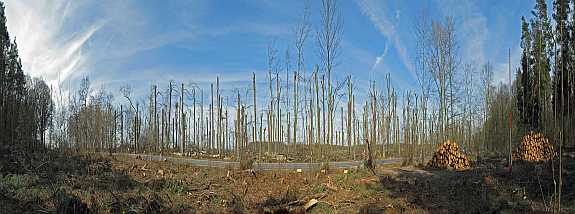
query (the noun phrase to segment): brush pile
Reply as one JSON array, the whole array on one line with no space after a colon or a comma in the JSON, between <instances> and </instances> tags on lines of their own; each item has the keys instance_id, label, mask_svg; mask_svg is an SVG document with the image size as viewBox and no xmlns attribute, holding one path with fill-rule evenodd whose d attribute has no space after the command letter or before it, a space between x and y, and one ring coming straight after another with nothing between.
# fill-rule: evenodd
<instances>
[{"instance_id":1,"label":"brush pile","mask_svg":"<svg viewBox=\"0 0 575 214\"><path fill-rule=\"evenodd\" d=\"M531 131L523 137L517 151L513 153L513 159L518 160L523 160L531 162L537 162L546 161L554 158L556 153L553 144L549 142L549 140L541 133L537 133Z\"/></svg>"},{"instance_id":2,"label":"brush pile","mask_svg":"<svg viewBox=\"0 0 575 214\"><path fill-rule=\"evenodd\" d=\"M458 144L450 140L449 140L439 145L437 150L434 154L431 160L427 163L427 167L436 168L450 168L458 170L462 170L470 168L471 164L470 158L461 151Z\"/></svg>"}]
</instances>

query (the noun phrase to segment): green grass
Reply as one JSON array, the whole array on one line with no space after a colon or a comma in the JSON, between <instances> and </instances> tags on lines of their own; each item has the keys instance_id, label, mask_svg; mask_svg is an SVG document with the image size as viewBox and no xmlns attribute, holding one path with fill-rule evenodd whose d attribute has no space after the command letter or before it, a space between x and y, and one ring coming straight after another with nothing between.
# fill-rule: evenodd
<instances>
[{"instance_id":1,"label":"green grass","mask_svg":"<svg viewBox=\"0 0 575 214\"><path fill-rule=\"evenodd\" d=\"M10 174L0 178L0 191L5 192L12 196L16 199L22 201L37 201L45 199L50 197L50 194L48 190L39 186L39 177L35 175L24 175Z\"/></svg>"},{"instance_id":2,"label":"green grass","mask_svg":"<svg viewBox=\"0 0 575 214\"><path fill-rule=\"evenodd\" d=\"M166 179L162 186L163 190L174 193L179 194L183 194L187 193L190 189L186 183L185 182L176 180L168 179L167 181Z\"/></svg>"},{"instance_id":3,"label":"green grass","mask_svg":"<svg viewBox=\"0 0 575 214\"><path fill-rule=\"evenodd\" d=\"M223 198L220 196L216 194L215 196L214 194L214 196L210 198L210 202L213 204L218 205L223 205Z\"/></svg>"},{"instance_id":4,"label":"green grass","mask_svg":"<svg viewBox=\"0 0 575 214\"><path fill-rule=\"evenodd\" d=\"M335 212L331 206L331 205L328 204L320 201L312 208L307 212L313 214L317 214L334 213L336 213Z\"/></svg>"},{"instance_id":5,"label":"green grass","mask_svg":"<svg viewBox=\"0 0 575 214\"><path fill-rule=\"evenodd\" d=\"M12 174L1 177L0 178L0 187L6 188L8 190L12 190L31 186L36 185L39 179L38 176L33 175L23 175Z\"/></svg>"},{"instance_id":6,"label":"green grass","mask_svg":"<svg viewBox=\"0 0 575 214\"><path fill-rule=\"evenodd\" d=\"M320 184L315 185L312 189L312 193L321 193L326 191L326 189L324 185L320 183Z\"/></svg>"},{"instance_id":7,"label":"green grass","mask_svg":"<svg viewBox=\"0 0 575 214\"><path fill-rule=\"evenodd\" d=\"M350 190L356 190L360 189L363 185L359 185L355 182L358 180L367 177L371 175L369 171L364 169L359 169L357 170L350 170L348 174L337 174L332 177L334 182L335 183L339 186Z\"/></svg>"}]
</instances>

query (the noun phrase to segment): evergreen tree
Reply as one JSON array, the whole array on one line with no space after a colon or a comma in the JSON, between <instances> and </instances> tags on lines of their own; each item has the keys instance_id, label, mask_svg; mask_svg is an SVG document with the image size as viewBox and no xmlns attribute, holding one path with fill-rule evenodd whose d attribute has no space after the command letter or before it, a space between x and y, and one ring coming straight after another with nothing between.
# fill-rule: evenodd
<instances>
[{"instance_id":1,"label":"evergreen tree","mask_svg":"<svg viewBox=\"0 0 575 214\"><path fill-rule=\"evenodd\" d=\"M532 85L533 73L531 65L533 61L531 55L531 45L532 41L531 32L529 26L524 17L522 17L522 27L521 46L522 50L521 65L520 69L518 72L518 81L517 79L518 94L517 98L518 108L522 120L524 124L531 125L534 120L535 114L534 107L534 101Z\"/></svg>"},{"instance_id":2,"label":"evergreen tree","mask_svg":"<svg viewBox=\"0 0 575 214\"><path fill-rule=\"evenodd\" d=\"M533 76L531 84L533 97L532 120L530 124L533 128L539 128L542 119L541 115L550 109L548 107L551 95L550 64L550 58L553 54L552 49L550 47L552 43L552 37L551 26L547 14L547 6L545 0L537 0L534 10L531 13L536 17L531 20L532 44L531 53L533 60L532 66Z\"/></svg>"},{"instance_id":3,"label":"evergreen tree","mask_svg":"<svg viewBox=\"0 0 575 214\"><path fill-rule=\"evenodd\" d=\"M4 11L4 3L0 1L0 64L0 116L1 114L0 121L0 143L7 141L8 137L8 132L2 131L1 130L6 130L9 121L6 115L8 115L8 89L7 70L5 65L7 64L6 58L6 54L10 45L8 33L6 25L6 19Z\"/></svg>"},{"instance_id":4,"label":"evergreen tree","mask_svg":"<svg viewBox=\"0 0 575 214\"><path fill-rule=\"evenodd\" d=\"M571 39L568 27L568 14L570 13L569 0L554 0L554 12L553 17L556 22L554 36L555 34L555 63L553 83L553 103L558 115L561 115L567 113L567 101L569 96L568 91L568 75L565 75L572 69L572 62L571 44Z\"/></svg>"},{"instance_id":5,"label":"evergreen tree","mask_svg":"<svg viewBox=\"0 0 575 214\"><path fill-rule=\"evenodd\" d=\"M569 66L565 73L566 85L567 92L566 93L567 98L566 102L569 110L571 114L575 113L575 50L575 42L569 42L570 49L570 53ZM575 11L571 11L571 21L568 22L568 27L570 39L575 38ZM575 5L575 1L572 1L570 4Z\"/></svg>"},{"instance_id":6,"label":"evergreen tree","mask_svg":"<svg viewBox=\"0 0 575 214\"><path fill-rule=\"evenodd\" d=\"M43 143L43 139L44 133L50 123L52 115L52 102L50 89L43 80L29 78L24 73L21 60L18 51L18 46L15 38L12 42L7 30L4 3L0 1L0 144L16 145L16 142L37 148L38 142Z\"/></svg>"}]
</instances>

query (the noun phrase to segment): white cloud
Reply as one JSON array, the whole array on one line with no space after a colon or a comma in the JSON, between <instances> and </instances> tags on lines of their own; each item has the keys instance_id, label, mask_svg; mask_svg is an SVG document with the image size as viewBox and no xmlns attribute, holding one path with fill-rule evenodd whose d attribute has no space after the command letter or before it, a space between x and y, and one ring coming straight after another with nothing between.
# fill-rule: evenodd
<instances>
[{"instance_id":1,"label":"white cloud","mask_svg":"<svg viewBox=\"0 0 575 214\"><path fill-rule=\"evenodd\" d=\"M372 69L372 71L376 69L378 65L383 64L384 61L383 61L385 57L386 56L388 51L388 47L389 47L387 43L386 43L383 54L380 54L382 55L376 57L376 60L373 65L371 71Z\"/></svg>"},{"instance_id":2,"label":"white cloud","mask_svg":"<svg viewBox=\"0 0 575 214\"><path fill-rule=\"evenodd\" d=\"M358 0L357 2L363 14L369 18L373 24L388 40L392 42L402 62L407 69L411 75L415 80L416 76L414 66L410 59L406 49L403 45L400 37L396 29L398 27L392 22L399 23L399 11L396 11L395 16L387 17L385 12L381 8L377 1L369 0ZM395 19L393 22L389 19Z\"/></svg>"},{"instance_id":3,"label":"white cloud","mask_svg":"<svg viewBox=\"0 0 575 214\"><path fill-rule=\"evenodd\" d=\"M20 57L21 57L24 71L31 76L44 78L49 84L57 87L62 81L70 76L74 72L82 69L87 61L86 56L82 53L83 48L92 37L101 27L102 23L88 23L81 28L73 32L65 32L66 25L71 17L75 14L82 3L78 1L68 0L8 0L5 4L6 8L7 26L11 36L16 38L18 44Z\"/></svg>"},{"instance_id":4,"label":"white cloud","mask_svg":"<svg viewBox=\"0 0 575 214\"><path fill-rule=\"evenodd\" d=\"M461 42L461 53L464 61L478 65L482 65L490 61L493 63L494 84L508 84L509 80L509 71L508 52L507 48L495 50L487 50L487 41L491 34L496 32L490 32L487 17L481 11L474 1L464 0L447 0L438 2L446 6L441 8L441 12L445 15L449 15L454 17L457 25L456 32L459 36ZM521 49L517 43L514 47L511 47L511 78L514 78L515 70L518 65L519 59L521 55ZM498 59L493 59L489 56L500 55L505 57ZM505 54L496 54L501 52Z\"/></svg>"},{"instance_id":5,"label":"white cloud","mask_svg":"<svg viewBox=\"0 0 575 214\"><path fill-rule=\"evenodd\" d=\"M456 34L459 41L463 41L460 44L461 55L464 56L463 60L467 62L481 65L487 62L485 50L487 39L489 35L489 29L487 25L487 18L482 13L477 5L473 1L461 0L449 0L445 1L438 1L437 3L441 5L440 9L443 15L453 17L456 24Z\"/></svg>"}]
</instances>

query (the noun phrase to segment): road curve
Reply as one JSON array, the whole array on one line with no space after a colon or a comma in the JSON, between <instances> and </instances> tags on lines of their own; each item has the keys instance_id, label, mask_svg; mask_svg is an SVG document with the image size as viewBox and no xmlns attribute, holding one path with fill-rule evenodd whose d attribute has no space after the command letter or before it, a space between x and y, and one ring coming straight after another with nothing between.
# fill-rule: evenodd
<instances>
[{"instance_id":1,"label":"road curve","mask_svg":"<svg viewBox=\"0 0 575 214\"><path fill-rule=\"evenodd\" d=\"M113 156L128 156L134 158L140 157L145 160L156 161L168 161L177 164L186 164L196 166L204 167L227 168L239 168L239 162L230 161L210 160L194 159L181 157L163 156L158 155L138 154L112 153ZM303 163L254 163L254 170L291 170L300 169L305 170L320 169L320 163ZM361 167L363 161L344 161L342 162L329 162L329 169L344 169ZM387 159L383 160L378 160L375 162L379 165L399 163L401 159Z\"/></svg>"}]
</instances>

